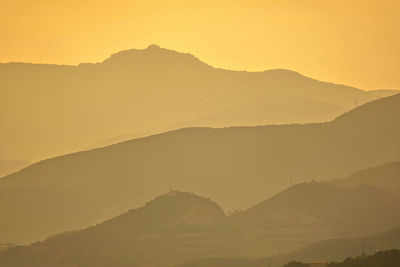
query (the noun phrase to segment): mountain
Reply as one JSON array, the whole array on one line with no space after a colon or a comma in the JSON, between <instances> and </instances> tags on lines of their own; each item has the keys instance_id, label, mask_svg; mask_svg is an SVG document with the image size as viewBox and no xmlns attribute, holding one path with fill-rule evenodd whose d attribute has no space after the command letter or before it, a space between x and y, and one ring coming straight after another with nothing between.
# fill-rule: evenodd
<instances>
[{"instance_id":1,"label":"mountain","mask_svg":"<svg viewBox=\"0 0 400 267\"><path fill-rule=\"evenodd\" d=\"M361 256L364 250L364 254L372 254L377 255L383 253L391 254L390 250L396 249L400 249L400 228L396 228L387 232L378 235L354 239L334 239L321 241L289 253L272 257L255 259L243 258L209 258L193 260L182 264L176 265L180 267L226 267L230 266L239 267L252 267L275 266L282 266L287 263L295 261L308 262L340 262L345 260L346 264L349 260L348 257L354 257ZM389 267L398 265L371 265L377 267L385 266ZM366 265L349 265L352 266L368 266ZM338 264L332 266L346 266ZM383 251L375 254L378 251Z\"/></svg>"},{"instance_id":2,"label":"mountain","mask_svg":"<svg viewBox=\"0 0 400 267\"><path fill-rule=\"evenodd\" d=\"M206 198L183 192L171 191L158 197L142 206L103 223L84 230L68 232L54 236L42 242L38 242L26 247L17 247L11 248L0 254L0 266L53 266L143 266L154 266L158 266L162 263L166 265L170 262L177 262L180 258L193 257L197 251L201 256L200 248L207 256L208 246L207 237L227 221L227 217L221 208L214 202ZM193 244L187 242L192 240Z\"/></svg>"},{"instance_id":3,"label":"mountain","mask_svg":"<svg viewBox=\"0 0 400 267\"><path fill-rule=\"evenodd\" d=\"M223 209L214 202L207 198L198 196L192 193L176 191L168 191L170 192L157 197L153 200L146 203L143 207L133 210L108 221L99 226L100 228L129 229L136 232L139 228L138 234L149 229L154 232L154 229L166 231L177 228L185 228L210 226L214 227L222 224L227 221L227 217Z\"/></svg>"},{"instance_id":4,"label":"mountain","mask_svg":"<svg viewBox=\"0 0 400 267\"><path fill-rule=\"evenodd\" d=\"M21 267L95 266L151 266L156 267L184 264L180 266L265 266L267 262L273 262L275 266L293 260L338 260L344 255L351 256L358 252L361 244L365 244L368 253L377 247L386 249L400 246L400 230L396 229L381 235L366 238L352 239L339 239L322 241L279 256L249 260L249 258L271 255L271 248L283 247L281 243L294 241L297 237L293 234L295 227L285 224L280 233L270 231L271 226L265 225L255 227L251 224L237 221L235 217L227 217L221 207L209 199L185 192L171 191L155 198L139 208L131 210L121 215L97 225L81 230L65 232L27 246L18 246L10 245L0 252L0 266ZM333 210L336 216L343 214L352 222L359 214L345 214ZM246 216L254 216L254 209L241 213ZM303 238L308 238L309 233L303 233ZM287 247L294 246L290 243ZM379 195L373 196L379 199Z\"/></svg>"},{"instance_id":5,"label":"mountain","mask_svg":"<svg viewBox=\"0 0 400 267\"><path fill-rule=\"evenodd\" d=\"M367 185L376 186L391 191L400 192L400 161L391 162L375 167L369 168L364 170L358 171L346 177L329 181L329 183L339 186L346 187L352 187L362 185Z\"/></svg>"},{"instance_id":6,"label":"mountain","mask_svg":"<svg viewBox=\"0 0 400 267\"><path fill-rule=\"evenodd\" d=\"M318 124L223 128L219 129L201 128L188 128L133 140L102 148L72 154L41 161L0 180L0 212L2 216L0 223L0 234L2 241L18 243L35 241L66 230L83 228L116 216L134 207L140 206L144 201L170 189L194 192L210 197L229 210L247 208L286 188L291 179L297 183L318 177L325 178L342 177L354 171L400 159L400 127L398 114L400 113L400 94L368 103L339 117L331 122Z\"/></svg>"},{"instance_id":7,"label":"mountain","mask_svg":"<svg viewBox=\"0 0 400 267\"><path fill-rule=\"evenodd\" d=\"M376 187L368 186L362 186L351 188L341 188L325 183L312 182L310 183L304 183L293 186L269 199L266 200L235 216L238 221L249 224L254 224L264 228L284 226L292 231L292 236L300 234L290 228L300 228L304 229L299 233L305 235L320 235L321 237L329 235L340 236L345 237L370 235L374 233L379 233L391 228L395 225L400 225L400 214L394 212L400 205L400 194L391 193L385 190Z\"/></svg>"},{"instance_id":8,"label":"mountain","mask_svg":"<svg viewBox=\"0 0 400 267\"><path fill-rule=\"evenodd\" d=\"M238 125L256 125L328 121L354 107L355 103L362 104L380 97L373 93L346 86L323 82L308 78L296 72L278 69L260 72L232 71L215 68L204 63L192 55L176 52L153 45L145 49L139 50L135 49L119 52L102 62L94 64L89 63L73 66L15 63L0 63L0 119L2 127L0 134L0 158L25 158L31 161L36 161L84 149L98 142L133 133L151 133L191 126L220 127Z\"/></svg>"},{"instance_id":9,"label":"mountain","mask_svg":"<svg viewBox=\"0 0 400 267\"><path fill-rule=\"evenodd\" d=\"M12 160L14 161L6 160L0 160L0 178L12 173L20 170L25 167L26 167L31 164L30 163L26 161L22 161Z\"/></svg>"},{"instance_id":10,"label":"mountain","mask_svg":"<svg viewBox=\"0 0 400 267\"><path fill-rule=\"evenodd\" d=\"M354 239L335 239L322 241L305 247L290 253L265 260L263 261L269 261L279 265L293 260L306 262L321 261L343 261L345 258L358 256L362 254L364 246L365 254L371 254L379 250L400 249L400 228L396 228L392 230L378 235Z\"/></svg>"},{"instance_id":11,"label":"mountain","mask_svg":"<svg viewBox=\"0 0 400 267\"><path fill-rule=\"evenodd\" d=\"M229 219L218 205L209 199L185 192L171 191L158 197L139 208L131 210L126 213L98 225L82 230L63 233L49 238L41 242L37 242L27 246L12 247L0 253L0 266L12 267L17 266L41 267L80 266L168 266L203 257L246 255L265 249L269 245L264 245L261 239L250 238L249 232L245 232L239 227L230 224Z\"/></svg>"},{"instance_id":12,"label":"mountain","mask_svg":"<svg viewBox=\"0 0 400 267\"><path fill-rule=\"evenodd\" d=\"M334 267L391 267L400 265L400 250L392 249L391 250L379 251L369 256L365 255L364 256L348 257L340 262L330 262L325 266ZM281 266L283 265L271 265L271 262L263 260L237 259L231 259L215 258L213 259L205 259L197 260L178 265L176 266L183 267L251 267L274 266ZM282 267L309 267L314 266L310 263L305 263L297 261L291 261ZM317 262L315 266L322 266L317 264L325 263L323 262Z\"/></svg>"}]
</instances>

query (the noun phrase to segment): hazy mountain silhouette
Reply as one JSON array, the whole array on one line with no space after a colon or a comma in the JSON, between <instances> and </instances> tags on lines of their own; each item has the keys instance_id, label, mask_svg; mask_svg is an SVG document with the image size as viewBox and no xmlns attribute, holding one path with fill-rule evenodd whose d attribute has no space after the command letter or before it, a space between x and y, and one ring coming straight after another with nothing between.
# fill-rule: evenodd
<instances>
[{"instance_id":1,"label":"hazy mountain silhouette","mask_svg":"<svg viewBox=\"0 0 400 267\"><path fill-rule=\"evenodd\" d=\"M25 167L26 167L31 164L30 163L26 161L14 160L0 160L0 178L1 178L7 175L20 170Z\"/></svg>"},{"instance_id":2,"label":"hazy mountain silhouette","mask_svg":"<svg viewBox=\"0 0 400 267\"><path fill-rule=\"evenodd\" d=\"M248 255L249 251L253 253L265 249L268 245L260 245L260 240L249 239L248 232L244 233L240 227L231 225L222 209L215 203L208 199L188 193L172 191L147 203L142 207L138 208L98 225L79 231L68 232L54 236L42 242L38 242L29 246L12 248L0 253L0 266L12 267L17 266L42 267L49 266L53 267L64 266L169 266L197 258L221 256L232 257L236 255Z\"/></svg>"},{"instance_id":3,"label":"hazy mountain silhouette","mask_svg":"<svg viewBox=\"0 0 400 267\"><path fill-rule=\"evenodd\" d=\"M351 258L347 255L345 253L340 256L340 260L329 261L328 267L388 267L397 266L400 262L400 250L396 249L392 249L379 251L370 250L371 255L367 255L361 256L359 247L358 246L359 251L354 253L354 249L350 250L352 254ZM283 265L289 258L284 261L281 260L276 262L270 259L241 259L231 258L233 259L225 258L211 258L209 259L204 259L196 260L181 264L176 266L183 267L257 267L272 266L295 267L310 267L310 264L300 262L296 260L290 261L287 265ZM305 262L316 262L313 260L309 261L305 260ZM313 257L309 257L306 259L313 259ZM335 247L330 246L330 250Z\"/></svg>"},{"instance_id":4,"label":"hazy mountain silhouette","mask_svg":"<svg viewBox=\"0 0 400 267\"><path fill-rule=\"evenodd\" d=\"M285 242L293 243L299 238L295 236L296 226L284 224L280 232L269 229L271 225L259 225L254 228L254 221L247 223L243 220L239 224L236 216L227 217L222 209L214 202L209 199L189 193L175 191L171 191L148 202L143 206L97 225L83 230L67 232L53 236L44 241L25 246L12 247L0 253L0 265L9 267L18 266L42 267L49 266L55 267L62 266L168 266L202 258L218 257L233 258L242 258L266 255L271 255L271 247L280 248L296 246L292 244L281 245ZM311 255L316 259L324 259L335 260L343 255L348 256L354 255L355 248L360 249L360 240L366 242L368 246L383 245L384 249L400 246L399 229L377 237L348 240L329 240L316 243L290 253L267 259L282 263L294 259L308 259L306 255ZM268 212L277 212L265 209L265 202L238 215L254 219L255 211L264 215ZM352 214L335 210L331 210L332 217L345 216L350 224L360 214L356 212ZM373 194L381 208L388 208L387 203L382 203L380 194ZM283 211L287 203L279 194L274 201L279 201ZM326 215L332 206L324 200L320 200L325 204ZM345 194L329 194L336 201ZM347 204L354 205L354 201L347 196L345 200ZM309 239L310 232L303 231L303 238ZM252 262L258 264L267 260L265 258ZM235 264L236 260L221 261ZM297 210L302 211L305 207L298 206ZM248 260L238 260L240 265ZM336 247L337 242L345 245ZM310 224L308 228L319 227ZM359 210L366 207L360 205ZM344 247L348 249L345 255ZM325 246L330 246L329 251ZM322 194L327 190L321 190ZM203 263L208 261L199 261Z\"/></svg>"},{"instance_id":5,"label":"hazy mountain silhouette","mask_svg":"<svg viewBox=\"0 0 400 267\"><path fill-rule=\"evenodd\" d=\"M400 162L399 161L395 162L391 162L380 166L369 168L364 170L358 171L346 177L329 181L329 183L339 186L348 187L353 187L363 185L367 185L376 186L391 191L400 192Z\"/></svg>"},{"instance_id":6,"label":"hazy mountain silhouette","mask_svg":"<svg viewBox=\"0 0 400 267\"><path fill-rule=\"evenodd\" d=\"M361 238L349 239L334 239L321 241L307 246L289 253L266 258L252 259L234 257L236 258L209 258L194 260L178 265L180 267L228 267L232 266L239 267L247 267L282 266L287 263L293 261L311 262L326 261L342 261L347 258L360 256L363 252L363 247L365 255L372 254L378 251L385 251L395 249L400 249L400 226L394 229L381 234Z\"/></svg>"},{"instance_id":7,"label":"hazy mountain silhouette","mask_svg":"<svg viewBox=\"0 0 400 267\"><path fill-rule=\"evenodd\" d=\"M141 230L137 233L142 233L148 229L152 231L157 230L161 231L170 230L176 228L192 228L208 226L215 226L226 222L227 217L222 208L209 199L198 196L192 193L176 191L168 191L170 192L157 197L153 200L148 202L142 207L128 212L104 223L99 228L114 228L114 230L123 229L134 231Z\"/></svg>"},{"instance_id":8,"label":"hazy mountain silhouette","mask_svg":"<svg viewBox=\"0 0 400 267\"><path fill-rule=\"evenodd\" d=\"M122 51L113 55L102 63L70 66L17 63L0 64L0 119L2 126L0 133L1 147L0 158L25 158L32 161L80 150L100 141L132 133L150 133L164 129L172 130L176 124L180 127L195 126L209 126L218 127L234 125L257 125L327 121L352 108L356 103L361 104L379 97L375 94L350 87L317 81L288 70L272 70L260 72L231 71L214 68L202 62L192 55L180 53L153 45L146 49Z\"/></svg>"},{"instance_id":9,"label":"hazy mountain silhouette","mask_svg":"<svg viewBox=\"0 0 400 267\"><path fill-rule=\"evenodd\" d=\"M353 257L361 255L363 251L363 246L364 246L366 254L372 254L378 250L400 249L400 228L397 228L384 233L368 237L352 239L335 239L322 241L305 247L290 253L272 258L266 261L277 263L284 263L295 260L304 262L323 261L341 261L348 257Z\"/></svg>"},{"instance_id":10,"label":"hazy mountain silhouette","mask_svg":"<svg viewBox=\"0 0 400 267\"><path fill-rule=\"evenodd\" d=\"M4 241L17 242L34 241L62 231L85 227L118 215L171 188L207 195L229 210L246 208L286 188L292 178L297 183L317 177L327 178L342 177L354 171L400 159L400 127L398 115L400 111L400 94L366 104L328 123L296 125L223 128L225 129L189 128L129 141L103 148L73 154L42 161L0 180L0 212L2 216L0 223L0 235Z\"/></svg>"},{"instance_id":11,"label":"hazy mountain silhouette","mask_svg":"<svg viewBox=\"0 0 400 267\"><path fill-rule=\"evenodd\" d=\"M370 235L374 233L379 233L389 229L396 225L400 225L400 215L396 211L400 205L400 195L375 187L369 186L362 186L350 188L341 188L325 183L312 182L295 185L271 198L266 200L243 212L235 216L237 220L262 227L275 227L284 226L288 228L293 227L302 228L302 234L307 231L309 235L321 235L322 237L331 234L344 237ZM291 232L295 235L294 231Z\"/></svg>"}]
</instances>

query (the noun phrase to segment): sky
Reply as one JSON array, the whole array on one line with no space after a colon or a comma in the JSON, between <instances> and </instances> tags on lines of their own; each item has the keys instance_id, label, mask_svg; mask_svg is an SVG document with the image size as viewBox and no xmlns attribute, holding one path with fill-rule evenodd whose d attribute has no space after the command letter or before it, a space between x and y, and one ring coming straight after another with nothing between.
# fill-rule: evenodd
<instances>
[{"instance_id":1,"label":"sky","mask_svg":"<svg viewBox=\"0 0 400 267\"><path fill-rule=\"evenodd\" d=\"M135 48L144 48L152 44L157 44L162 47L193 54L208 64L226 69L256 71L279 68L294 70L316 79L349 85L364 89L400 89L400 0L280 0L178 1L174 0L166 1L148 0L144 1L98 0L0 0L0 62L25 62L55 64L78 64L84 62L100 62L118 51Z\"/></svg>"}]
</instances>

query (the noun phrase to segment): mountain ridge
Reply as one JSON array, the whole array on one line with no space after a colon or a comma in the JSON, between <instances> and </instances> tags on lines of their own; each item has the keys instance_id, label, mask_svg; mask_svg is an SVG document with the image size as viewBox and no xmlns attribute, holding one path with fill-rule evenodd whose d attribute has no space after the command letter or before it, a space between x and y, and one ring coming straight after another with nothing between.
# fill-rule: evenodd
<instances>
[{"instance_id":1,"label":"mountain ridge","mask_svg":"<svg viewBox=\"0 0 400 267\"><path fill-rule=\"evenodd\" d=\"M383 188L389 191L396 191L400 192L400 161L392 161L394 162L389 162L382 165L376 166L366 169L357 171L353 173L346 177L339 178L327 181L327 182L337 186L348 187L352 187L362 185L370 185L378 187Z\"/></svg>"},{"instance_id":2,"label":"mountain ridge","mask_svg":"<svg viewBox=\"0 0 400 267\"><path fill-rule=\"evenodd\" d=\"M118 215L171 188L210 196L228 210L246 208L286 188L292 178L297 183L316 178L322 179L342 177L351 172L390 161L400 160L399 137L400 132L397 114L400 107L400 94L385 99L376 100L374 105L366 106L382 113L386 120L371 120L371 124L362 116L368 116L369 112L360 111L351 113L350 119L342 123L325 123L298 125L239 127L217 129L205 128L188 128L128 141L110 146L46 160L0 180L0 195L3 199L0 203L0 212L5 215L0 230L6 242L23 242L41 239L58 232L88 226ZM32 232L23 224L30 217ZM366 128L354 129L359 119ZM45 221L40 219L40 215L49 219Z\"/></svg>"},{"instance_id":3,"label":"mountain ridge","mask_svg":"<svg viewBox=\"0 0 400 267\"><path fill-rule=\"evenodd\" d=\"M254 227L249 224L238 224L235 219L235 215L227 216L219 205L208 198L186 192L174 191L169 191L149 201L141 207L130 210L116 217L85 229L65 232L27 246L11 246L0 253L0 266L58 267L67 265L92 266L167 266L179 264L186 267L185 262L196 262L200 265L214 260L223 257L227 259L222 261L237 264L254 263L254 267L265 264L265 262L282 263L292 260L336 260L343 256L354 255L355 248L359 248L356 244L367 243L369 253L372 246L380 244L382 249L397 248L400 244L400 232L398 227L378 235L353 239L328 239L320 241L316 238L309 240L293 241L306 234L300 232L297 237L295 228L289 228L284 225L280 232L269 232L268 227ZM267 254L271 255L271 248L298 247L300 243L304 245L299 249L283 254L266 258ZM276 244L277 240L295 243L283 245ZM353 212L352 218L359 216ZM256 260L246 260L256 256Z\"/></svg>"},{"instance_id":4,"label":"mountain ridge","mask_svg":"<svg viewBox=\"0 0 400 267\"><path fill-rule=\"evenodd\" d=\"M353 107L356 99L360 104L380 98L374 94L352 87L319 81L289 70L274 70L259 72L233 71L214 68L201 61L194 56L166 49L153 47L149 49L131 50L115 54L101 63L93 64L83 64L76 66L40 65L18 63L0 64L0 87L4 88L0 97L0 119L5 127L0 136L9 142L1 142L0 158L24 158L31 161L35 161L81 150L96 142L131 133L152 133L184 127L195 126L218 127L240 125L255 125L318 122L330 120ZM70 130L79 128L79 132ZM29 113L22 111L29 108ZM12 119L7 114L14 114Z\"/></svg>"},{"instance_id":5,"label":"mountain ridge","mask_svg":"<svg viewBox=\"0 0 400 267\"><path fill-rule=\"evenodd\" d=\"M342 237L356 237L380 233L389 229L395 225L400 224L400 216L393 215L393 211L400 203L400 195L377 187L364 185L362 186L341 188L327 183L313 182L308 183L296 184L266 200L236 215L238 220L265 227L272 225L308 225L325 226L321 233L324 233L328 229L337 236ZM373 200L369 199L368 196L374 196ZM313 232L314 236L318 231ZM352 215L357 213L357 217Z\"/></svg>"}]
</instances>

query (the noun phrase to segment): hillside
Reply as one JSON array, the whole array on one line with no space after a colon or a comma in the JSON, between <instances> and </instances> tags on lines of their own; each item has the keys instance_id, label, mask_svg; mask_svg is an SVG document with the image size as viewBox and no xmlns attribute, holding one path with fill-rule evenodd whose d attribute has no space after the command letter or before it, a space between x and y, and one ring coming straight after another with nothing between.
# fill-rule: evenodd
<instances>
[{"instance_id":1,"label":"hillside","mask_svg":"<svg viewBox=\"0 0 400 267\"><path fill-rule=\"evenodd\" d=\"M395 95L400 93L400 90L390 89L379 89L375 90L370 90L367 92L374 94L378 97L385 97Z\"/></svg>"},{"instance_id":2,"label":"hillside","mask_svg":"<svg viewBox=\"0 0 400 267\"><path fill-rule=\"evenodd\" d=\"M12 267L17 266L37 267L80 266L84 267L95 266L168 266L199 258L203 258L220 256L231 257L238 255L251 256L262 251L268 251L270 245L256 234L253 238L251 233L229 223L228 218L217 204L208 199L188 193L172 191L154 199L143 206L100 224L83 230L63 233L25 247L17 246L0 253L0 266Z\"/></svg>"},{"instance_id":3,"label":"hillside","mask_svg":"<svg viewBox=\"0 0 400 267\"><path fill-rule=\"evenodd\" d=\"M367 185L376 186L391 191L395 191L400 192L400 162L399 161L395 162L391 162L375 167L370 168L353 173L346 177L329 181L329 183L339 186L346 187L353 187L363 185Z\"/></svg>"},{"instance_id":4,"label":"hillside","mask_svg":"<svg viewBox=\"0 0 400 267\"><path fill-rule=\"evenodd\" d=\"M400 228L396 228L383 234L373 236L354 239L335 239L318 242L282 256L278 256L264 261L270 261L276 263L285 263L293 260L306 262L321 261L342 261L348 257L355 257L361 255L363 247L364 245L366 254L372 254L379 250L400 249Z\"/></svg>"},{"instance_id":5,"label":"hillside","mask_svg":"<svg viewBox=\"0 0 400 267\"><path fill-rule=\"evenodd\" d=\"M14 63L0 64L0 119L2 126L0 133L0 158L22 158L32 161L36 161L84 149L99 142L120 136L141 133L145 136L151 133L191 126L202 126L213 127L315 122L328 121L354 107L356 101L360 104L379 98L376 94L346 86L318 81L289 70L272 70L260 72L231 71L213 68L191 55L177 52L153 45L145 49L135 49L119 52L102 62L94 64L89 63L72 66Z\"/></svg>"},{"instance_id":6,"label":"hillside","mask_svg":"<svg viewBox=\"0 0 400 267\"><path fill-rule=\"evenodd\" d=\"M147 200L170 189L194 192L211 197L228 210L247 208L286 188L292 178L297 183L319 177L323 178L342 177L354 171L400 159L400 128L399 124L400 94L365 104L329 123L297 125L224 128L220 129L200 128L188 128L133 140L102 148L86 151L42 161L0 180L0 212L2 216L0 223L0 235L4 242L29 242L38 240L59 232L86 227L118 215L142 204Z\"/></svg>"},{"instance_id":7,"label":"hillside","mask_svg":"<svg viewBox=\"0 0 400 267\"><path fill-rule=\"evenodd\" d=\"M335 236L340 236L345 237L370 235L374 233L380 233L391 228L395 225L400 225L400 214L394 212L400 205L400 194L389 193L388 191L369 186L362 186L351 188L341 188L325 183L312 182L295 185L271 198L264 201L247 210L236 215L235 219L243 223L252 224L265 228L270 227L275 227L283 225L289 229L302 226L307 229L307 235L321 235L320 240L325 235L331 234ZM292 230L294 236L297 234Z\"/></svg>"},{"instance_id":8,"label":"hillside","mask_svg":"<svg viewBox=\"0 0 400 267\"><path fill-rule=\"evenodd\" d=\"M400 244L400 231L397 229L372 237L353 239L331 239L314 243L327 237L329 233L319 231L324 228L319 224L295 225L299 222L272 222L260 224L255 224L256 212L265 218L270 215L275 219L279 219L273 209L265 209L265 202L239 214L228 217L218 205L209 199L185 192L171 191L155 198L139 208L131 210L121 215L97 225L81 230L65 232L27 246L11 246L0 253L0 266L17 267L100 266L151 266L155 267L168 266L190 262L182 266L243 266L264 266L269 262L273 262L274 266L293 260L339 260L343 255L352 256L360 250L360 244L365 244L368 252L378 247L382 249L397 248ZM341 226L347 226L351 229L352 224L367 225L365 214L371 218L388 215L383 212L378 212L376 207L368 207L367 215L364 211L371 202L361 205L359 196L354 197L339 192L346 189L335 189L330 185L317 185L330 187L330 190L340 190L319 200L331 216L329 221L318 214L313 216L318 219L323 218L328 226L333 221ZM378 208L393 212L399 203L389 203L391 199L368 190L368 196L373 195ZM285 212L294 212L282 196L289 193L286 191L267 201L280 203L279 215ZM338 206L345 210L345 205L354 206L358 204L358 213L332 209L332 203L327 203L326 199L342 200ZM314 207L306 207L311 204L306 201L303 206L298 204L295 208L297 212L296 216L308 209L306 213L312 215L311 211L319 211ZM389 218L391 225L399 223L400 218ZM316 190L312 188L313 193L325 194L328 190ZM379 226L375 223L376 231L386 220L378 220ZM304 185L300 185L301 189L295 186L294 191L304 191ZM237 216L249 218L251 220L238 220ZM280 256L264 258L278 253ZM284 254L281 253L291 250L295 251ZM248 258L260 258L256 260L248 260ZM357 194L356 189L351 192Z\"/></svg>"},{"instance_id":9,"label":"hillside","mask_svg":"<svg viewBox=\"0 0 400 267\"><path fill-rule=\"evenodd\" d=\"M7 175L20 170L21 169L28 166L30 163L26 161L18 161L0 160L0 178L1 178Z\"/></svg>"},{"instance_id":10,"label":"hillside","mask_svg":"<svg viewBox=\"0 0 400 267\"><path fill-rule=\"evenodd\" d=\"M297 250L293 252L277 256L266 258L253 259L243 258L210 258L194 260L178 265L180 267L229 267L227 266L242 267L282 266L290 262L337 262L329 266L348 266L340 262L349 263L349 257L355 258L361 255L364 247L366 255L375 255L367 257L371 260L378 254L377 260L384 255L392 255L391 250L400 249L400 227L390 231L374 236L355 239L340 239L324 240ZM397 264L382 265L382 261L376 265L370 265L373 267L388 267L397 266ZM396 260L398 260L398 252L394 252ZM349 265L352 266L367 266L365 261L364 265ZM287 265L295 267L302 265Z\"/></svg>"}]
</instances>

